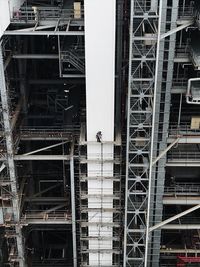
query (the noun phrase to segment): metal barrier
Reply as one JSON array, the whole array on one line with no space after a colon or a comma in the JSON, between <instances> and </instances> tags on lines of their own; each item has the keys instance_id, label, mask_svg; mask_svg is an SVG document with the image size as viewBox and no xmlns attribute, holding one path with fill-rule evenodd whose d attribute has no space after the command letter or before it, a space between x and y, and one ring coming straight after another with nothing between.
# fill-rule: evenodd
<instances>
[{"instance_id":1,"label":"metal barrier","mask_svg":"<svg viewBox=\"0 0 200 267\"><path fill-rule=\"evenodd\" d=\"M195 10L193 6L179 6L178 11L178 18L180 19L184 19L193 18L194 16L194 10Z\"/></svg>"},{"instance_id":2,"label":"metal barrier","mask_svg":"<svg viewBox=\"0 0 200 267\"><path fill-rule=\"evenodd\" d=\"M19 129L20 137L25 139L26 138L33 137L37 138L40 137L49 138L53 137L60 138L67 138L72 139L72 137L79 133L79 126L70 126L65 128L51 127L22 127Z\"/></svg>"},{"instance_id":3,"label":"metal barrier","mask_svg":"<svg viewBox=\"0 0 200 267\"><path fill-rule=\"evenodd\" d=\"M170 125L169 128L169 136L176 136L180 135L185 136L189 135L192 136L199 136L200 134L200 129L191 129L191 125L189 124L182 124L178 126L177 124L175 125Z\"/></svg>"},{"instance_id":4,"label":"metal barrier","mask_svg":"<svg viewBox=\"0 0 200 267\"><path fill-rule=\"evenodd\" d=\"M51 8L44 8L34 7L32 8L21 8L20 10L16 11L13 13L13 17L11 20L11 22L19 22L26 21L24 22L47 20L45 21L52 20L56 20L60 19L61 21L65 21L70 19L77 20L83 19L84 15L84 11L82 10L81 9L80 17L76 16L75 17L74 9L61 9L53 7Z\"/></svg>"},{"instance_id":5,"label":"metal barrier","mask_svg":"<svg viewBox=\"0 0 200 267\"><path fill-rule=\"evenodd\" d=\"M175 151L171 150L168 154L168 159L178 159L191 160L195 160L193 161L198 160L199 162L200 158L200 152L194 152L196 151L189 152L179 151Z\"/></svg>"},{"instance_id":6,"label":"metal barrier","mask_svg":"<svg viewBox=\"0 0 200 267\"><path fill-rule=\"evenodd\" d=\"M48 212L43 211L39 210L41 211L29 211L22 214L21 218L21 222L25 222L25 223L30 220L35 220L54 221L56 221L54 222L62 220L65 221L69 221L70 223L72 216L71 218L71 214L65 210L66 211L62 211L56 212L55 211L47 213Z\"/></svg>"},{"instance_id":7,"label":"metal barrier","mask_svg":"<svg viewBox=\"0 0 200 267\"><path fill-rule=\"evenodd\" d=\"M175 193L173 194L185 193L190 194L195 193L199 194L200 192L200 184L196 184L184 183L183 184L179 183L174 186L165 187L165 193Z\"/></svg>"}]
</instances>

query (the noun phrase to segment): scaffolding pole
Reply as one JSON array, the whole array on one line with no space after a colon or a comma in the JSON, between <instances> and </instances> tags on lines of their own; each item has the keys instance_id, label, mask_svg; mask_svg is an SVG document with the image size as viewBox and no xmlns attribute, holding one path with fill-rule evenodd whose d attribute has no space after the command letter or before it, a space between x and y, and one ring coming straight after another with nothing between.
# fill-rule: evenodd
<instances>
[{"instance_id":1,"label":"scaffolding pole","mask_svg":"<svg viewBox=\"0 0 200 267\"><path fill-rule=\"evenodd\" d=\"M70 164L70 174L71 192L71 206L72 212L71 210L72 216L72 230L73 248L73 259L74 267L77 267L77 252L76 235L76 213L75 196L75 188L74 171L74 144L73 142L71 147Z\"/></svg>"}]
</instances>

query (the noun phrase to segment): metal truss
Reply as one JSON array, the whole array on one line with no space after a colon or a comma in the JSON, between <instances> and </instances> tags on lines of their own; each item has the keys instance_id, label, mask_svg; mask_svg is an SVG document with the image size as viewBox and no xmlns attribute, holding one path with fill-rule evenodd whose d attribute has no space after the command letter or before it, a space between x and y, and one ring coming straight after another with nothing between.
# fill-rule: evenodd
<instances>
[{"instance_id":1,"label":"metal truss","mask_svg":"<svg viewBox=\"0 0 200 267\"><path fill-rule=\"evenodd\" d=\"M151 185L152 167L153 145L155 110L156 82L158 70L158 56L156 52L159 48L160 32L159 17L157 10L153 11L150 6L146 5L144 1L131 0L131 7L130 39L129 72L128 111L127 132L127 151L126 186L125 221L124 244L124 267L129 266L147 266L146 262L148 243L149 220L150 206L150 201L149 197Z\"/></svg>"}]
</instances>

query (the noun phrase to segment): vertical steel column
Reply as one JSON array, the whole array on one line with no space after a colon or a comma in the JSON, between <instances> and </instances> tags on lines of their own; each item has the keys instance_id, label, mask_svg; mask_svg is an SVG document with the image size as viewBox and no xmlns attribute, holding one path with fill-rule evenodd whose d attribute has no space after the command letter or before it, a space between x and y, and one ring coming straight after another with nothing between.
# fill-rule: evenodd
<instances>
[{"instance_id":1,"label":"vertical steel column","mask_svg":"<svg viewBox=\"0 0 200 267\"><path fill-rule=\"evenodd\" d=\"M4 131L6 140L7 154L7 161L8 169L10 177L10 181L12 181L11 186L12 193L14 196L12 199L13 213L14 221L16 225L15 227L16 229L17 251L18 249L19 265L20 267L24 267L25 265L24 252L22 235L21 230L21 228L19 224L20 216L20 210L18 198L16 174L15 168L14 157L13 145L12 134L10 119L9 104L9 100L8 95L5 78L3 62L3 56L2 47L0 43L0 89L2 108L4 127Z\"/></svg>"},{"instance_id":2,"label":"vertical steel column","mask_svg":"<svg viewBox=\"0 0 200 267\"><path fill-rule=\"evenodd\" d=\"M150 212L151 195L152 173L152 166L154 151L155 119L155 111L157 91L157 83L159 67L158 66L159 60L161 19L162 9L162 0L160 4L159 16L156 9L153 13L150 6L146 5L146 1L139 1L131 1L130 47L129 62L129 79L127 127L127 157L126 180L125 224L124 247L124 267L129 266L147 266L148 248L148 235ZM158 24L158 29L154 26Z\"/></svg>"},{"instance_id":3,"label":"vertical steel column","mask_svg":"<svg viewBox=\"0 0 200 267\"><path fill-rule=\"evenodd\" d=\"M74 173L74 145L73 143L71 147L70 168L70 176L71 194L71 204L72 222L72 231L73 249L73 266L76 267L77 267L77 253L76 236L76 214L75 197L75 190Z\"/></svg>"},{"instance_id":4,"label":"vertical steel column","mask_svg":"<svg viewBox=\"0 0 200 267\"><path fill-rule=\"evenodd\" d=\"M176 34L171 34L168 39L164 40L161 50L163 50L164 45L169 47L168 52L168 57L166 71L167 75L164 80L163 74L164 76L163 70L160 74L159 85L161 93L160 100L156 102L162 102L162 110L160 107L159 110L160 114L157 121L157 125L159 125L160 133L158 154L162 153L166 149L167 145L167 141L169 122L170 109L171 95L171 91L173 76L173 71L175 52L176 38ZM152 221L152 226L162 221L162 214L163 206L162 201L164 192L165 170L166 159L166 155L160 159L158 163L157 168L156 181L157 179L156 188L154 189L155 201L155 208L154 217ZM171 10L171 17L170 28L166 30L166 21L167 7L167 3L163 3L164 9L162 18L163 28L161 32L174 29L176 28L176 23L178 15L178 0L173 0ZM159 229L152 233L154 238L151 240L152 252L152 259L151 266L155 267L159 266L160 240L161 234L161 230ZM163 65L163 54L160 60ZM164 66L160 69L164 70Z\"/></svg>"},{"instance_id":5,"label":"vertical steel column","mask_svg":"<svg viewBox=\"0 0 200 267\"><path fill-rule=\"evenodd\" d=\"M126 162L126 173L125 192L125 219L124 217L125 222L124 235L124 244L123 267L126 267L127 265L128 258L127 255L127 235L128 235L127 231L128 217L127 218L128 212L128 187L129 163L129 132L130 118L130 114L127 114L127 137ZM130 41L129 46L129 67L128 86L128 105L127 110L129 113L130 109L130 99L131 89L130 91L131 85L131 78L132 70L131 66L132 58L132 48L133 28L133 18L134 0L131 0L131 4L130 5L131 9L130 13L130 17L129 40Z\"/></svg>"},{"instance_id":6,"label":"vertical steel column","mask_svg":"<svg viewBox=\"0 0 200 267\"><path fill-rule=\"evenodd\" d=\"M157 38L156 59L155 70L154 87L153 106L152 122L151 141L150 158L149 175L148 194L147 214L146 231L145 251L144 266L145 267L147 267L148 263L148 258L149 238L150 216L151 198L152 190L151 192L152 180L152 171L153 165L154 145L155 125L156 114L156 110L157 90L157 86L159 71L159 62L160 42L161 30L162 12L162 8L163 0L159 0L159 14L158 27Z\"/></svg>"}]
</instances>

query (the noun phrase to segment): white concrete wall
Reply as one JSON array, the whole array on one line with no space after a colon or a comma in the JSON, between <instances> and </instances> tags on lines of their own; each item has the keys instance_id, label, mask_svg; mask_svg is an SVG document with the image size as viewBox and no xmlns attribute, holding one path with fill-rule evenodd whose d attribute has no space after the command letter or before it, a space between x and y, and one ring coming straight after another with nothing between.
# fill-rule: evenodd
<instances>
[{"instance_id":1,"label":"white concrete wall","mask_svg":"<svg viewBox=\"0 0 200 267\"><path fill-rule=\"evenodd\" d=\"M10 19L13 15L13 11L18 10L21 5L24 1L25 0L0 0L0 37L1 37L3 33L8 26L10 22Z\"/></svg>"},{"instance_id":2,"label":"white concrete wall","mask_svg":"<svg viewBox=\"0 0 200 267\"><path fill-rule=\"evenodd\" d=\"M89 237L106 238L101 240L95 239L89 241L89 248L91 251L89 254L89 265L93 266L108 265L112 265L112 235L113 237L112 227L104 226L100 223L113 222L113 211L103 211L104 208L113 209L113 199L109 196L113 194L113 182L111 179L107 180L96 180L95 177L113 177L113 152L114 130L114 92L115 70L115 32L116 0L85 0L85 36L86 58L86 99L87 121L87 138L88 144L87 148L88 156L88 176L95 178L88 181L88 208L99 208L99 211L88 211L88 221L94 223L93 225L88 227ZM96 143L96 133L101 130L103 137L103 144ZM110 158L111 162L104 162Z\"/></svg>"}]
</instances>

